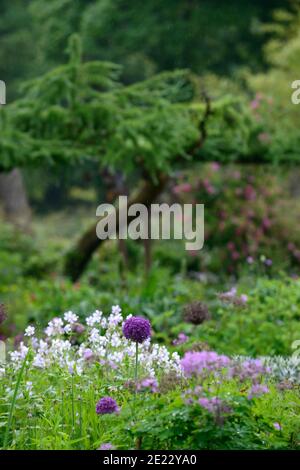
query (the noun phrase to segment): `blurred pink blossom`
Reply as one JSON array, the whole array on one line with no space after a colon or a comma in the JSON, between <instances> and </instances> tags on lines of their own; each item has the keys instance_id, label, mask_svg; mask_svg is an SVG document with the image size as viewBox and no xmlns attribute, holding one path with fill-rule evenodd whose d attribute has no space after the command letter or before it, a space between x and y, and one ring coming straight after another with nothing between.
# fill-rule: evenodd
<instances>
[{"instance_id":1,"label":"blurred pink blossom","mask_svg":"<svg viewBox=\"0 0 300 470\"><path fill-rule=\"evenodd\" d=\"M192 189L192 188L191 184L187 183L184 183L177 185L173 187L173 193L178 194L183 193L187 193L191 191Z\"/></svg>"}]
</instances>

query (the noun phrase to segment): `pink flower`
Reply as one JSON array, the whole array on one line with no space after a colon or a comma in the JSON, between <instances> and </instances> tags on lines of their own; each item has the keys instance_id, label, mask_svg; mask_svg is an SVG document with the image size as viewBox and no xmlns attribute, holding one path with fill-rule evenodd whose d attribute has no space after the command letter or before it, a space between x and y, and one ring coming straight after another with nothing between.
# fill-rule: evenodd
<instances>
[{"instance_id":1,"label":"pink flower","mask_svg":"<svg viewBox=\"0 0 300 470\"><path fill-rule=\"evenodd\" d=\"M211 185L211 184L206 178L203 182L203 185L205 189L208 194L215 194L216 191L213 185Z\"/></svg>"},{"instance_id":2,"label":"pink flower","mask_svg":"<svg viewBox=\"0 0 300 470\"><path fill-rule=\"evenodd\" d=\"M244 195L245 199L250 200L255 200L256 198L256 192L252 186L251 185L247 185L244 190Z\"/></svg>"},{"instance_id":3,"label":"pink flower","mask_svg":"<svg viewBox=\"0 0 300 470\"><path fill-rule=\"evenodd\" d=\"M265 132L263 132L258 135L258 139L260 142L265 144L270 142L271 140L271 138L269 134Z\"/></svg>"},{"instance_id":4,"label":"pink flower","mask_svg":"<svg viewBox=\"0 0 300 470\"><path fill-rule=\"evenodd\" d=\"M217 162L212 162L211 165L212 170L216 172L217 171L220 169L220 164Z\"/></svg>"},{"instance_id":5,"label":"pink flower","mask_svg":"<svg viewBox=\"0 0 300 470\"><path fill-rule=\"evenodd\" d=\"M232 259L235 260L239 259L240 258L240 254L236 251L233 251L231 255Z\"/></svg>"},{"instance_id":6,"label":"pink flower","mask_svg":"<svg viewBox=\"0 0 300 470\"><path fill-rule=\"evenodd\" d=\"M260 104L259 100L255 99L254 100L250 102L250 108L253 110L255 110L259 108Z\"/></svg>"},{"instance_id":7,"label":"pink flower","mask_svg":"<svg viewBox=\"0 0 300 470\"><path fill-rule=\"evenodd\" d=\"M262 222L263 227L266 228L266 229L271 227L271 222L269 218L265 217Z\"/></svg>"},{"instance_id":8,"label":"pink flower","mask_svg":"<svg viewBox=\"0 0 300 470\"><path fill-rule=\"evenodd\" d=\"M191 191L192 189L192 188L191 184L187 183L183 183L178 185L177 185L173 187L173 192L174 194L187 193Z\"/></svg>"},{"instance_id":9,"label":"pink flower","mask_svg":"<svg viewBox=\"0 0 300 470\"><path fill-rule=\"evenodd\" d=\"M260 101L261 100L265 97L264 96L261 92L256 93L256 97L255 95L256 100Z\"/></svg>"}]
</instances>

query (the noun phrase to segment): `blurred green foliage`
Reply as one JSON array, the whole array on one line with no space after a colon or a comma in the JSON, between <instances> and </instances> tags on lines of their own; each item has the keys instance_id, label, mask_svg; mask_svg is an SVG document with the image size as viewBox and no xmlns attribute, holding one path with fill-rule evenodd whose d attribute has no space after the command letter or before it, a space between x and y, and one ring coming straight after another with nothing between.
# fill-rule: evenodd
<instances>
[{"instance_id":1,"label":"blurred green foliage","mask_svg":"<svg viewBox=\"0 0 300 470\"><path fill-rule=\"evenodd\" d=\"M84 54L86 58L114 61L124 66L123 80L133 82L147 78L157 72L179 68L189 68L198 74L208 70L223 74L231 73L245 63L257 69L261 68L264 62L261 52L263 37L258 34L261 23L269 20L273 9L284 4L288 7L289 1L271 0L265 4L257 0L250 2L242 2L243 13L241 16L241 1L235 0L220 3L215 0L207 0L200 2L193 0L171 0L162 2L149 0L142 3L135 0L129 3L123 0L22 0L0 0L0 29L1 47L0 76L9 84L10 100L16 95L17 87L25 78L39 74L66 60L66 46L69 36L73 33L80 33L84 41Z\"/></svg>"}]
</instances>

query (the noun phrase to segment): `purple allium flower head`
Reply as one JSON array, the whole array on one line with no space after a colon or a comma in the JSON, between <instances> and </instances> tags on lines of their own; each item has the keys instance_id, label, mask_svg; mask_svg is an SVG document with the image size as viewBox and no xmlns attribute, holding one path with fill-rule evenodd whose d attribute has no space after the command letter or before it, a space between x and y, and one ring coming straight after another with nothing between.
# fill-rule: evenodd
<instances>
[{"instance_id":1,"label":"purple allium flower head","mask_svg":"<svg viewBox=\"0 0 300 470\"><path fill-rule=\"evenodd\" d=\"M118 413L119 409L119 408L116 402L113 398L109 397L102 397L98 402L96 406L96 413L99 414L107 414Z\"/></svg>"},{"instance_id":2,"label":"purple allium flower head","mask_svg":"<svg viewBox=\"0 0 300 470\"><path fill-rule=\"evenodd\" d=\"M105 443L101 444L101 445L98 450L114 450L114 446L110 443Z\"/></svg>"},{"instance_id":3,"label":"purple allium flower head","mask_svg":"<svg viewBox=\"0 0 300 470\"><path fill-rule=\"evenodd\" d=\"M208 320L211 318L207 305L202 302L198 301L194 301L184 307L183 314L184 321L191 323L195 325L199 325Z\"/></svg>"},{"instance_id":4,"label":"purple allium flower head","mask_svg":"<svg viewBox=\"0 0 300 470\"><path fill-rule=\"evenodd\" d=\"M150 323L147 319L140 317L130 317L124 322L123 327L123 333L126 338L133 341L138 343L142 343L151 336L151 327Z\"/></svg>"}]
</instances>

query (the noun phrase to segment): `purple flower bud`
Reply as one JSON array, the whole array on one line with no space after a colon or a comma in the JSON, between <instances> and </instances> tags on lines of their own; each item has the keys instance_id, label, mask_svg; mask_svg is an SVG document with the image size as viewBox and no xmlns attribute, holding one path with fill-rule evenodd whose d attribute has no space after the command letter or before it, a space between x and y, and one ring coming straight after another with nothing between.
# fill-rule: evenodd
<instances>
[{"instance_id":1,"label":"purple flower bud","mask_svg":"<svg viewBox=\"0 0 300 470\"><path fill-rule=\"evenodd\" d=\"M78 334L82 334L85 330L85 329L84 325L83 325L79 323L74 323L72 326L72 331Z\"/></svg>"}]
</instances>

